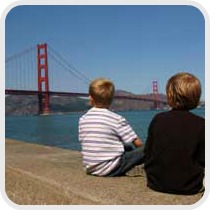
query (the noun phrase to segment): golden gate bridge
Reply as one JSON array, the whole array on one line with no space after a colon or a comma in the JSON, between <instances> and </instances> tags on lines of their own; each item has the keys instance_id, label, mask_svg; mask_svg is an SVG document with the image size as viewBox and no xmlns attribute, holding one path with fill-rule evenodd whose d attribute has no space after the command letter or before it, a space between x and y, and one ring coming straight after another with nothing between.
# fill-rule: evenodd
<instances>
[{"instance_id":1,"label":"golden gate bridge","mask_svg":"<svg viewBox=\"0 0 210 210\"><path fill-rule=\"evenodd\" d=\"M6 67L5 76L6 74L5 89L5 95L38 95L38 109L40 114L45 114L50 113L50 96L65 96L84 97L88 97L88 93L84 92L84 90L78 91L81 86L81 82L85 85L85 90L88 90L87 86L89 85L90 79L80 71L79 71L58 53L50 46L44 43L29 48L20 53L10 57L5 60ZM157 80L152 82L153 98L149 97L136 95L129 96L123 95L115 95L115 99L123 99L132 100L149 101L154 103L154 107L158 109L161 103L166 105L166 100L160 100L158 92L158 84ZM67 89L74 89L74 91L69 92L61 90L61 88L64 84L63 79L65 78L69 78L69 72L72 77L69 81L73 85ZM49 69L49 60L55 64L51 65ZM57 81L54 86L53 81ZM60 69L64 70L61 74ZM80 81L79 83L74 81Z\"/></svg>"}]
</instances>

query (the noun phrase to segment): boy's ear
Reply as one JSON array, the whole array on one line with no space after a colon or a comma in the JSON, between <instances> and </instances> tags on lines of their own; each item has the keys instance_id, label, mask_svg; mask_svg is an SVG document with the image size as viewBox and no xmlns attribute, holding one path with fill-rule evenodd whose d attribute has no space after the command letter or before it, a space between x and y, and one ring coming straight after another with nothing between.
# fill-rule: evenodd
<instances>
[{"instance_id":1,"label":"boy's ear","mask_svg":"<svg viewBox=\"0 0 210 210\"><path fill-rule=\"evenodd\" d=\"M93 99L91 95L88 96L88 97L91 102Z\"/></svg>"},{"instance_id":2,"label":"boy's ear","mask_svg":"<svg viewBox=\"0 0 210 210\"><path fill-rule=\"evenodd\" d=\"M89 105L92 106L94 105L94 101L91 95L89 95Z\"/></svg>"}]
</instances>

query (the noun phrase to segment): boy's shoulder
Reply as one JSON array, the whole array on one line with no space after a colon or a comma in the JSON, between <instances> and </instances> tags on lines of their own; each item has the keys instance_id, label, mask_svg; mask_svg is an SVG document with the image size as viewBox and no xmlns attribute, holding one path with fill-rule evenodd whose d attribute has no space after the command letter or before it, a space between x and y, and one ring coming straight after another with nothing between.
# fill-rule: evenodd
<instances>
[{"instance_id":1,"label":"boy's shoulder","mask_svg":"<svg viewBox=\"0 0 210 210\"><path fill-rule=\"evenodd\" d=\"M96 108L94 107L90 109L79 118L82 119L83 119L90 116L104 116L109 117L113 119L118 120L123 119L123 116L119 115L121 114L115 113L115 112L108 109L100 108Z\"/></svg>"},{"instance_id":2,"label":"boy's shoulder","mask_svg":"<svg viewBox=\"0 0 210 210\"><path fill-rule=\"evenodd\" d=\"M205 123L205 118L202 117L190 111L184 110L173 110L172 108L172 110L161 112L156 114L154 117L155 120L160 119L181 119L179 118L195 122Z\"/></svg>"}]
</instances>

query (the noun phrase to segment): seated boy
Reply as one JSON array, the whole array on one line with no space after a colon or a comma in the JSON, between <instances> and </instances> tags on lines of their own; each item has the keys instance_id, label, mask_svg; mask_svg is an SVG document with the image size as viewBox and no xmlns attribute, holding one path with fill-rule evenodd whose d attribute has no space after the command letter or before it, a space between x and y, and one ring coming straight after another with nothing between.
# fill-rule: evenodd
<instances>
[{"instance_id":1,"label":"seated boy","mask_svg":"<svg viewBox=\"0 0 210 210\"><path fill-rule=\"evenodd\" d=\"M126 120L125 118L109 110L109 108L112 102L115 90L114 85L111 81L103 78L99 78L91 81L89 88L89 98L92 108L79 119L79 140L81 144L83 159L83 164L88 174L99 176L120 176L124 175L135 166L143 163L143 144ZM134 146L134 149L130 151L125 151L125 144L130 144L131 142Z\"/></svg>"},{"instance_id":2,"label":"seated boy","mask_svg":"<svg viewBox=\"0 0 210 210\"><path fill-rule=\"evenodd\" d=\"M203 183L205 164L205 119L192 113L189 110L196 108L199 102L201 93L201 85L199 80L193 75L189 73L181 72L171 77L168 81L166 87L167 100L172 109L169 111L160 113L155 116L151 122L149 127L147 140L145 146L145 163L144 167L146 172L148 187L154 190L168 193L179 194L194 194L199 192L203 187Z\"/></svg>"}]
</instances>

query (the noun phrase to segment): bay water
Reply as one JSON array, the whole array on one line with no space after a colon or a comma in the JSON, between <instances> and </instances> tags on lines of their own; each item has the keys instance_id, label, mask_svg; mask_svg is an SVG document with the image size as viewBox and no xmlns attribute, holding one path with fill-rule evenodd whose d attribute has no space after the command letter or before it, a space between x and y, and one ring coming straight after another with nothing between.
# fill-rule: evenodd
<instances>
[{"instance_id":1,"label":"bay water","mask_svg":"<svg viewBox=\"0 0 210 210\"><path fill-rule=\"evenodd\" d=\"M70 113L66 114L57 115L29 116L13 116L5 117L5 137L17 140L39 144L63 148L65 149L80 150L80 145L78 139L78 124L79 118L85 113ZM118 112L118 114L124 116L133 128L134 130L143 141L144 142L146 141L148 126L154 116L159 112L163 112L163 110L143 110L141 111L132 111ZM192 112L200 116L205 117L205 108L201 108L195 109Z\"/></svg>"}]
</instances>

